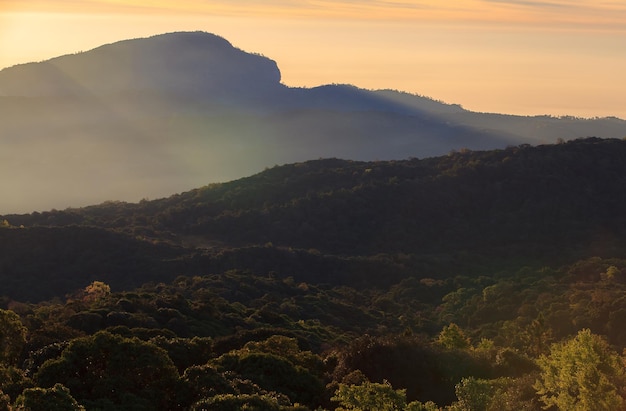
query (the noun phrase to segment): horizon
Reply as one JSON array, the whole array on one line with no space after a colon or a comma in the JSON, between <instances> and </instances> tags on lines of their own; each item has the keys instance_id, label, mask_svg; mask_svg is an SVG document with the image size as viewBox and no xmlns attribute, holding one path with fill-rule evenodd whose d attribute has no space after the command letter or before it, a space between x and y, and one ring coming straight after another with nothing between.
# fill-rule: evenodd
<instances>
[{"instance_id":1,"label":"horizon","mask_svg":"<svg viewBox=\"0 0 626 411\"><path fill-rule=\"evenodd\" d=\"M463 106L466 110L507 114L626 118L626 84L621 80L626 68L624 50L626 7L617 1L606 1L599 5L586 1L557 0L542 2L494 0L466 0L452 4L439 4L433 1L368 1L357 4L349 0L299 3L287 0L260 3L252 0L236 6L220 0L209 5L194 0L153 2L149 7L135 1L92 0L78 4L68 1L21 1L7 0L0 7L0 69L88 50L118 41L177 31L204 31L218 35L244 51L261 54L277 62L285 86L310 87L334 83L350 84L367 89L393 89Z\"/></svg>"}]
</instances>

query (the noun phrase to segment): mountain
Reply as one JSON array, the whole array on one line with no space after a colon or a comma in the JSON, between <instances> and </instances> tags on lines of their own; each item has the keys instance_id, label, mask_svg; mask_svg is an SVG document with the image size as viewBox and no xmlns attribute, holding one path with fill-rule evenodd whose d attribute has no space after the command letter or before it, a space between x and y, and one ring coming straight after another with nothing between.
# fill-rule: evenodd
<instances>
[{"instance_id":1,"label":"mountain","mask_svg":"<svg viewBox=\"0 0 626 411\"><path fill-rule=\"evenodd\" d=\"M315 283L348 284L353 287L387 286L408 277L445 278L461 273L472 276L500 272L511 266L555 267L591 257L623 258L626 241L625 185L626 167L626 140L589 138L553 145L512 147L501 150L459 152L439 157L393 161L361 162L335 159L317 160L274 167L249 177L223 184L214 184L162 199L135 203L111 202L96 206L22 215L5 215L8 227L0 230L0 275L4 294L16 298L51 298L81 287L98 278L119 289L201 273L217 273L232 269L246 270L261 275L272 272L277 276Z\"/></svg>"},{"instance_id":2,"label":"mountain","mask_svg":"<svg viewBox=\"0 0 626 411\"><path fill-rule=\"evenodd\" d=\"M120 94L124 95L144 92L177 95L185 98L209 96L229 97L238 93L246 94L279 86L280 74L275 62L257 55L249 54L235 48L226 39L207 33L191 32L157 36L147 39L128 40L97 48L88 52L65 56L38 63L25 64L3 70L0 80L0 95L30 97L103 96Z\"/></svg>"},{"instance_id":3,"label":"mountain","mask_svg":"<svg viewBox=\"0 0 626 411\"><path fill-rule=\"evenodd\" d=\"M626 122L617 118L588 119L514 116L469 112L458 105L447 104L423 97L389 90L368 91L347 85L327 85L314 88L290 88L283 84L277 64L266 57L241 51L221 37L202 32L181 32L113 43L90 51L0 70L0 138L1 212L8 213L86 205L111 200L137 201L141 199L162 197L213 182L223 182L250 175L273 165L332 157L363 161L420 158L441 155L453 150L504 148L509 145L546 143L588 136L620 138L626 135Z\"/></svg>"}]
</instances>

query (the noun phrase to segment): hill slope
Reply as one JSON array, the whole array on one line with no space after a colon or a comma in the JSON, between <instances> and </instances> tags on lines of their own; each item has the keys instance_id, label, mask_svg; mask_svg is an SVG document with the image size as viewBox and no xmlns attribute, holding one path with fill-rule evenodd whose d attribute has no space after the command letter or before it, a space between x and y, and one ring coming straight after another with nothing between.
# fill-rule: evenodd
<instances>
[{"instance_id":1,"label":"hill slope","mask_svg":"<svg viewBox=\"0 0 626 411\"><path fill-rule=\"evenodd\" d=\"M128 40L47 61L16 66L0 70L0 146L2 154L0 187L5 194L0 201L0 212L6 213L86 205L114 199L131 201L168 195L212 182L223 182L252 174L268 166L331 157L365 161L441 155L458 148L482 149L503 148L511 144L536 143L590 136L620 138L626 135L626 122L613 118L588 120L509 116L469 112L456 105L445 104L422 97L394 91L369 91L350 86L330 85L310 89L290 88L280 83L280 72L275 61L236 49L227 41L210 33L169 33L145 39Z\"/></svg>"},{"instance_id":2,"label":"hill slope","mask_svg":"<svg viewBox=\"0 0 626 411\"><path fill-rule=\"evenodd\" d=\"M41 97L46 96L55 97L96 95L134 94L143 92L179 95L186 97L201 96L213 93L227 97L238 92L253 92L259 89L275 87L280 83L280 73L275 62L257 55L251 55L235 48L225 39L211 34L199 32L183 32L143 39L126 40L110 45L102 46L88 52L65 56L38 63L31 63L4 69L0 76L0 96Z\"/></svg>"},{"instance_id":3,"label":"hill slope","mask_svg":"<svg viewBox=\"0 0 626 411\"><path fill-rule=\"evenodd\" d=\"M96 271L114 286L123 287L127 284L101 269L102 255L93 260L93 248L81 246L73 258L52 260L40 230L75 230L82 226L94 231L92 244L104 244L102 250L113 269L131 276L124 279L135 284L165 278L236 268L261 273L271 272L307 281L371 285L390 283L407 276L435 277L496 271L512 264L557 266L593 256L622 258L626 237L626 214L623 209L626 168L626 141L592 138L555 145L513 147L503 150L458 153L422 160L364 162L330 159L280 166L240 180L209 186L167 198L135 204L111 203L62 211L6 216L9 225L25 227L1 231L7 247L26 247L28 252L13 251L5 257L23 255L25 259L8 263L8 267L29 266L21 275L41 275L41 267L57 267L51 271L73 279L69 282L75 286L94 278L88 273ZM111 231L128 240L114 242L96 239L109 237ZM61 243L72 249L72 239L71 235ZM67 270L67 260L78 261ZM144 252L131 252L141 246Z\"/></svg>"}]
</instances>

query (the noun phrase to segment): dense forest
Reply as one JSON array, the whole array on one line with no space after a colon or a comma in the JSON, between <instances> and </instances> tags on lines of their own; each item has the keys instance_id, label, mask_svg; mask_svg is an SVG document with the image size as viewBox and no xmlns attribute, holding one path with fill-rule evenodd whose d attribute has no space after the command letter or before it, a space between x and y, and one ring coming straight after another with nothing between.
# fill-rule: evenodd
<instances>
[{"instance_id":1,"label":"dense forest","mask_svg":"<svg viewBox=\"0 0 626 411\"><path fill-rule=\"evenodd\" d=\"M626 232L626 141L589 138L542 146L518 146L483 152L464 150L433 158L370 162L325 159L273 167L250 177L139 203L108 202L97 206L0 217L0 410L542 410L626 410Z\"/></svg>"}]
</instances>

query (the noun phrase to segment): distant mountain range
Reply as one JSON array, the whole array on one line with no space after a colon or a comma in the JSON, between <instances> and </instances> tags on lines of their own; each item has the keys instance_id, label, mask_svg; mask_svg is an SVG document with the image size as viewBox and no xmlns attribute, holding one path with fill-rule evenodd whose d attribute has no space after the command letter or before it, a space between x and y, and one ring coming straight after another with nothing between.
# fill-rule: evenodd
<instances>
[{"instance_id":1,"label":"distant mountain range","mask_svg":"<svg viewBox=\"0 0 626 411\"><path fill-rule=\"evenodd\" d=\"M619 138L626 136L626 121L615 118L578 119L543 116L529 117L470 112L457 105L446 104L425 97L389 90L368 91L347 85L327 85L310 89L285 87L276 63L263 56L242 52L221 37L202 32L180 32L114 43L86 52L0 70L0 191L0 214L87 205L110 200L136 201L145 197L161 197L210 183L233 180L275 165L328 157L356 160L387 160L442 155L452 150L504 148L511 145L548 143L588 136Z\"/></svg>"}]
</instances>

